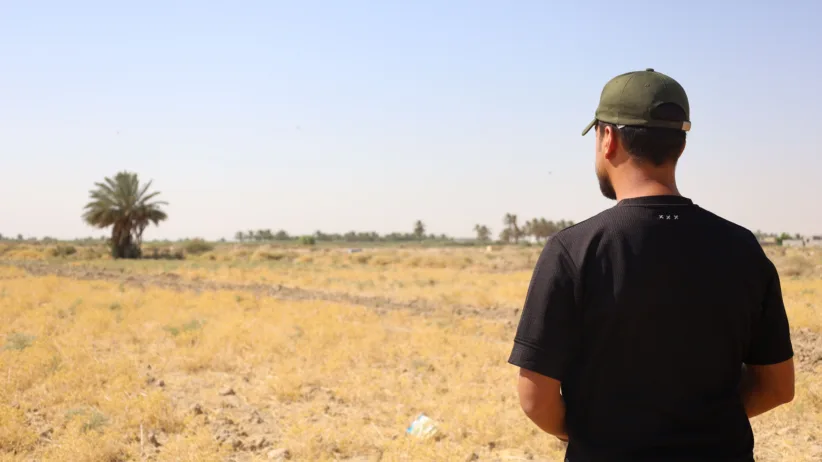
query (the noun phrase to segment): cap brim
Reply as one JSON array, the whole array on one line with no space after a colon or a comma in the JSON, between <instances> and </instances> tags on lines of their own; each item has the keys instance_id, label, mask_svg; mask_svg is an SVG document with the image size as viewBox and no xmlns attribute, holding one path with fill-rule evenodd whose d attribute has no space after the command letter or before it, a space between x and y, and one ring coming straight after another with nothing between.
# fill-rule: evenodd
<instances>
[{"instance_id":1,"label":"cap brim","mask_svg":"<svg viewBox=\"0 0 822 462\"><path fill-rule=\"evenodd\" d=\"M591 123L587 125L587 127L583 130L582 135L583 136L585 136L590 129L596 124L597 120L595 118Z\"/></svg>"}]
</instances>

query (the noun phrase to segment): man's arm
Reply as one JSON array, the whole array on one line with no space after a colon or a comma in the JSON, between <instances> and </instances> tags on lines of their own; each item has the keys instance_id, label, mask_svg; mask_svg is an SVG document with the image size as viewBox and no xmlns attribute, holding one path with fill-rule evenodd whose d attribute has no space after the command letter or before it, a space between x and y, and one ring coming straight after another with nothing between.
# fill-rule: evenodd
<instances>
[{"instance_id":1,"label":"man's arm","mask_svg":"<svg viewBox=\"0 0 822 462\"><path fill-rule=\"evenodd\" d=\"M521 406L526 415L542 430L567 442L568 437L565 425L565 403L560 392L560 384L567 374L576 354L580 337L580 316L575 303L576 266L558 238L554 236L545 246L538 260L530 283L513 346L508 362L519 367L518 390Z\"/></svg>"},{"instance_id":2,"label":"man's arm","mask_svg":"<svg viewBox=\"0 0 822 462\"><path fill-rule=\"evenodd\" d=\"M743 373L743 383L741 393L744 406L748 417L752 418L794 400L794 363L792 358L773 365L748 365Z\"/></svg>"},{"instance_id":3,"label":"man's arm","mask_svg":"<svg viewBox=\"0 0 822 462\"><path fill-rule=\"evenodd\" d=\"M794 396L794 385L795 381L793 355L789 324L783 301L778 273L774 265L769 262L766 288L763 300L762 310L752 326L752 338L747 357L744 361L745 368L742 373L741 396L748 418L760 415L792 400Z\"/></svg>"},{"instance_id":4,"label":"man's arm","mask_svg":"<svg viewBox=\"0 0 822 462\"><path fill-rule=\"evenodd\" d=\"M520 404L526 416L545 432L555 436L561 440L567 441L568 437L565 424L565 404L560 392L560 382L555 379L524 369L520 369L518 389Z\"/></svg>"}]
</instances>

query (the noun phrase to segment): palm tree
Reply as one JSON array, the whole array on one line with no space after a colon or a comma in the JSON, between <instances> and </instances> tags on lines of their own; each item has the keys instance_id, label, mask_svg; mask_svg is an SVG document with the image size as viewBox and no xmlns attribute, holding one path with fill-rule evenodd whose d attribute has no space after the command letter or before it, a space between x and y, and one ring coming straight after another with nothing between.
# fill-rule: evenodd
<instances>
[{"instance_id":1,"label":"palm tree","mask_svg":"<svg viewBox=\"0 0 822 462\"><path fill-rule=\"evenodd\" d=\"M539 226L539 222L536 218L526 221L521 230L521 236L527 238L533 236L538 242L540 233Z\"/></svg>"},{"instance_id":2,"label":"palm tree","mask_svg":"<svg viewBox=\"0 0 822 462\"><path fill-rule=\"evenodd\" d=\"M425 236L425 226L421 220L417 220L414 225L414 229L413 233L415 237L419 240L422 240Z\"/></svg>"},{"instance_id":3,"label":"palm tree","mask_svg":"<svg viewBox=\"0 0 822 462\"><path fill-rule=\"evenodd\" d=\"M553 221L546 220L545 218L541 218L539 222L540 234L540 238L541 238L547 241L548 238L558 231L557 227Z\"/></svg>"},{"instance_id":4,"label":"palm tree","mask_svg":"<svg viewBox=\"0 0 822 462\"><path fill-rule=\"evenodd\" d=\"M143 232L150 223L156 225L167 219L167 215L159 206L168 204L163 201L152 201L160 192L148 192L152 182L140 185L137 174L125 171L117 173L113 178L106 177L103 182L95 183L96 189L90 191L91 200L85 207L83 218L86 223L97 228L113 227L110 241L113 258L139 258Z\"/></svg>"},{"instance_id":5,"label":"palm tree","mask_svg":"<svg viewBox=\"0 0 822 462\"><path fill-rule=\"evenodd\" d=\"M521 235L521 231L517 224L517 215L513 214L507 213L504 218L504 222L507 227L509 231L507 235L511 238L512 237L517 244Z\"/></svg>"}]
</instances>

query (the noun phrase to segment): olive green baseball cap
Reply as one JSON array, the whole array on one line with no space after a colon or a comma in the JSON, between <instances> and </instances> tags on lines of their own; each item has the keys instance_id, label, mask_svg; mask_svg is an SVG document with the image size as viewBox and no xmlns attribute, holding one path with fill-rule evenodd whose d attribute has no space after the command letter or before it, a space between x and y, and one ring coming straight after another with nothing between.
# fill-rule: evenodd
<instances>
[{"instance_id":1,"label":"olive green baseball cap","mask_svg":"<svg viewBox=\"0 0 822 462\"><path fill-rule=\"evenodd\" d=\"M582 132L583 137L599 121L610 123L621 126L634 126L672 128L689 131L691 127L688 98L684 89L676 80L651 68L641 71L628 72L614 77L604 87L601 93L599 105L596 110L594 119ZM660 118L657 108L666 103L672 103L680 107L684 112L684 119L674 120Z\"/></svg>"}]
</instances>

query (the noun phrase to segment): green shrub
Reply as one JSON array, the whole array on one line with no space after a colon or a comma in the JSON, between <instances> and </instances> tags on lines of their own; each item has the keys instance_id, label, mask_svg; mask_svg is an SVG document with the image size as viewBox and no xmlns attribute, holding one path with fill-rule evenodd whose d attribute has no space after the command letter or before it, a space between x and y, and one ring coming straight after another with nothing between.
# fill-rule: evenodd
<instances>
[{"instance_id":1,"label":"green shrub","mask_svg":"<svg viewBox=\"0 0 822 462\"><path fill-rule=\"evenodd\" d=\"M179 326L165 326L164 330L168 332L173 336L177 336L181 333L193 331L201 329L204 325L206 321L198 320L193 320Z\"/></svg>"},{"instance_id":2,"label":"green shrub","mask_svg":"<svg viewBox=\"0 0 822 462\"><path fill-rule=\"evenodd\" d=\"M83 425L82 430L83 432L94 431L98 431L100 430L109 423L109 419L103 414L95 410L91 414Z\"/></svg>"},{"instance_id":3,"label":"green shrub","mask_svg":"<svg viewBox=\"0 0 822 462\"><path fill-rule=\"evenodd\" d=\"M53 257L66 257L77 253L77 249L73 246L69 245L58 245L50 251Z\"/></svg>"},{"instance_id":4,"label":"green shrub","mask_svg":"<svg viewBox=\"0 0 822 462\"><path fill-rule=\"evenodd\" d=\"M311 236L301 236L299 239L299 243L302 245L307 245L312 246L316 244L316 240L315 237Z\"/></svg>"},{"instance_id":5,"label":"green shrub","mask_svg":"<svg viewBox=\"0 0 822 462\"><path fill-rule=\"evenodd\" d=\"M22 333L11 333L7 335L7 341L3 349L8 350L20 351L24 350L32 345L36 337Z\"/></svg>"},{"instance_id":6,"label":"green shrub","mask_svg":"<svg viewBox=\"0 0 822 462\"><path fill-rule=\"evenodd\" d=\"M65 418L68 420L72 420L75 418L82 418L84 422L81 428L83 432L94 431L99 431L109 423L109 418L97 410L83 407L69 409L65 413Z\"/></svg>"},{"instance_id":7,"label":"green shrub","mask_svg":"<svg viewBox=\"0 0 822 462\"><path fill-rule=\"evenodd\" d=\"M188 242L185 246L185 252L189 254L196 255L202 254L214 250L214 244L209 243L202 239L195 239Z\"/></svg>"}]
</instances>

